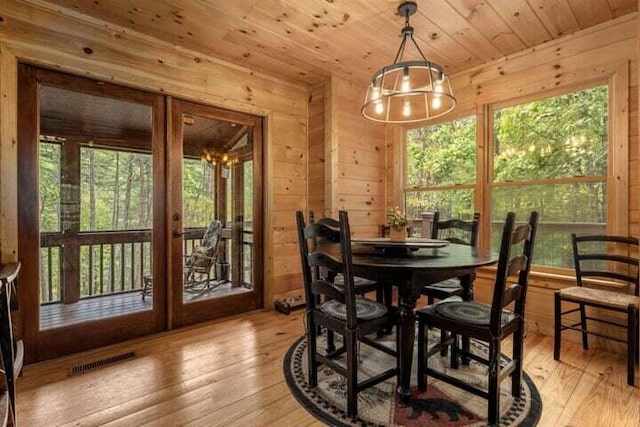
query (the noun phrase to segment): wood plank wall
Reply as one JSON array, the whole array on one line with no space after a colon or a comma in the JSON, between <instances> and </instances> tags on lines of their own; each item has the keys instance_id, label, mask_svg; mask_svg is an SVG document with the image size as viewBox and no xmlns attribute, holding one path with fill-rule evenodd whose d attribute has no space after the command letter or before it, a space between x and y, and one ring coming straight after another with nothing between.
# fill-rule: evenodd
<instances>
[{"instance_id":1,"label":"wood plank wall","mask_svg":"<svg viewBox=\"0 0 640 427\"><path fill-rule=\"evenodd\" d=\"M638 81L638 14L634 12L614 20L494 61L453 76L452 81L459 104L457 110L482 111L485 106L548 91L555 91L592 81L612 81L611 89L614 93L611 106L618 120L611 128L613 141L629 138L629 153L615 152L616 156L628 159L629 173L623 180L629 179L628 193L614 195L622 205L628 204L628 217L615 227L621 233L628 233L634 236L640 236L640 183L638 139ZM553 335L553 290L575 284L572 279L548 274L532 274L527 302L528 327L544 334ZM476 298L490 302L493 277L490 271L480 272L476 286ZM402 133L396 129L390 129L387 158L397 159L400 154L400 144ZM386 177L389 201L398 199L399 195L394 193L399 174L396 161ZM608 186L608 191L615 191L622 186L617 182ZM618 217L610 220L621 222ZM621 81L626 86L620 87Z\"/></svg>"},{"instance_id":2,"label":"wood plank wall","mask_svg":"<svg viewBox=\"0 0 640 427\"><path fill-rule=\"evenodd\" d=\"M48 9L45 2L40 6L27 5L14 0L3 0L0 12L0 92L0 149L1 167L0 196L1 200L0 249L3 261L11 261L17 258L16 163L16 60L21 60L94 78L161 93L171 94L184 99L264 116L265 121L265 212L265 304L269 304L280 294L299 287L299 263L294 218L295 209L306 209L307 185L307 89L179 47L61 8Z\"/></svg>"},{"instance_id":3,"label":"wood plank wall","mask_svg":"<svg viewBox=\"0 0 640 427\"><path fill-rule=\"evenodd\" d=\"M375 237L378 232L378 225L384 222L385 196L385 126L365 120L360 112L364 95L364 87L333 76L331 86L327 99L330 119L324 121L329 128L325 130L330 138L328 145L331 151L331 164L329 168L331 175L327 177L325 182L331 184L331 195L326 200L327 213L337 217L337 210L348 210L352 233L357 236Z\"/></svg>"},{"instance_id":4,"label":"wood plank wall","mask_svg":"<svg viewBox=\"0 0 640 427\"><path fill-rule=\"evenodd\" d=\"M352 232L356 236L376 236L378 232L378 225L384 222L385 179L386 173L385 126L371 123L363 118L360 111L364 91L360 86L339 78L334 77L325 84L315 86L310 89L308 111L309 117L308 130L308 209L314 211L316 217L325 215L337 218L338 210L348 210ZM303 291L290 291L291 295L301 294ZM301 287L301 276L298 272Z\"/></svg>"},{"instance_id":5,"label":"wood plank wall","mask_svg":"<svg viewBox=\"0 0 640 427\"><path fill-rule=\"evenodd\" d=\"M6 46L0 45L0 93L0 206L0 217L3 223L10 223L16 225L12 227L0 227L0 262L5 263L15 261L17 256L17 206L11 209L4 209L8 201L10 205L16 205L17 171L17 111L15 107L17 103L17 63L14 55L9 52ZM3 247L2 242L14 242Z\"/></svg>"},{"instance_id":6,"label":"wood plank wall","mask_svg":"<svg viewBox=\"0 0 640 427\"><path fill-rule=\"evenodd\" d=\"M325 156L325 84L313 86L310 90L308 112L308 145L309 149L308 156L308 209L314 212L316 216L324 215L325 203L325 169L326 165Z\"/></svg>"}]
</instances>

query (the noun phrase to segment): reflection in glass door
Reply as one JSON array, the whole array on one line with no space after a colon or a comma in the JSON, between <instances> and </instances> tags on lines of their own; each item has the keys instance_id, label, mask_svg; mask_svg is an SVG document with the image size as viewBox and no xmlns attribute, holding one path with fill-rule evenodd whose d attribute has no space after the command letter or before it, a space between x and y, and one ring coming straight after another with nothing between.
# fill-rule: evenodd
<instances>
[{"instance_id":1,"label":"reflection in glass door","mask_svg":"<svg viewBox=\"0 0 640 427\"><path fill-rule=\"evenodd\" d=\"M172 101L173 134L179 137L181 151L173 150L170 159L170 168L176 167L172 176L179 178L181 191L172 198L173 220L172 250L174 287L174 327L258 308L262 304L261 285L254 280L261 275L261 251L255 251L256 234L254 213L256 204L261 205L260 190L256 190L255 169L256 160L261 154L261 137L256 137L260 132L261 123L259 118L179 101ZM172 182L173 189L179 183Z\"/></svg>"}]
</instances>

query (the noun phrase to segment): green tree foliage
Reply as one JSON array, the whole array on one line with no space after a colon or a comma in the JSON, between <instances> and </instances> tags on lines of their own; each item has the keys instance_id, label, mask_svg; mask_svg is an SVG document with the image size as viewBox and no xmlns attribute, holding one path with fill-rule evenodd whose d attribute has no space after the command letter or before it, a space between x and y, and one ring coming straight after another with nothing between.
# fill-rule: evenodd
<instances>
[{"instance_id":1,"label":"green tree foliage","mask_svg":"<svg viewBox=\"0 0 640 427\"><path fill-rule=\"evenodd\" d=\"M607 165L607 86L594 88L506 108L496 111L494 115L494 182L515 181L597 175L606 175Z\"/></svg>"},{"instance_id":2,"label":"green tree foliage","mask_svg":"<svg viewBox=\"0 0 640 427\"><path fill-rule=\"evenodd\" d=\"M438 189L438 186L448 186L465 184L474 186L476 179L476 125L474 116L427 127L414 129L407 132L407 169L405 185L409 190L405 194L406 198L405 203L408 215L416 219L422 212L439 211L445 217L472 218L474 210L474 194L472 189Z\"/></svg>"},{"instance_id":3,"label":"green tree foliage","mask_svg":"<svg viewBox=\"0 0 640 427\"><path fill-rule=\"evenodd\" d=\"M505 218L507 211L515 211L520 218L525 218L532 209L540 213L540 226L535 260L537 264L571 268L572 264L570 233L600 233L606 230L606 185L608 142L607 128L608 114L608 87L601 86L499 110L494 114L494 182L499 183L526 181L521 185L493 188L492 195L492 232L493 247L497 246L500 232L498 219ZM600 177L600 182L560 182L552 184L541 184L538 180L570 178L575 177Z\"/></svg>"},{"instance_id":4,"label":"green tree foliage","mask_svg":"<svg viewBox=\"0 0 640 427\"><path fill-rule=\"evenodd\" d=\"M407 132L407 154L408 158L406 180L406 187L430 187L438 185L467 184L475 182L476 172L476 133L475 118L471 117L427 127L414 129Z\"/></svg>"},{"instance_id":5,"label":"green tree foliage","mask_svg":"<svg viewBox=\"0 0 640 427\"><path fill-rule=\"evenodd\" d=\"M60 145L56 143L52 143L42 142L40 147L39 180L41 184L39 193L40 197L40 204L39 208L41 232L53 232L60 231Z\"/></svg>"},{"instance_id":6,"label":"green tree foliage","mask_svg":"<svg viewBox=\"0 0 640 427\"><path fill-rule=\"evenodd\" d=\"M81 151L81 199L80 230L85 231L132 230L139 230L150 229L152 225L152 160L150 154L83 147ZM95 192L95 200L94 213L91 208L89 193L92 185ZM90 158L93 151L95 160L92 167L96 169L91 175ZM95 222L92 228L90 219L93 215ZM118 215L113 215L114 210L118 211Z\"/></svg>"},{"instance_id":7,"label":"green tree foliage","mask_svg":"<svg viewBox=\"0 0 640 427\"><path fill-rule=\"evenodd\" d=\"M209 164L198 159L191 159L185 158L183 161L183 224L185 228L192 227L206 227L210 221L214 219L215 205L215 169Z\"/></svg>"}]
</instances>

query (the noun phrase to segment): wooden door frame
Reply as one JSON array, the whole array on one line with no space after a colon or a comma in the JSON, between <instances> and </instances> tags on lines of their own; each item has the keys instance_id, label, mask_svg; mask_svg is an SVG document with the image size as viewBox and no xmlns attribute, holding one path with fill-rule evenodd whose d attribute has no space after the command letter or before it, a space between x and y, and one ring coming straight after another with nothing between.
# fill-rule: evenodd
<instances>
[{"instance_id":1,"label":"wooden door frame","mask_svg":"<svg viewBox=\"0 0 640 427\"><path fill-rule=\"evenodd\" d=\"M167 114L168 118L168 136L167 173L168 177L166 215L168 222L167 234L168 240L169 287L169 328L175 328L244 312L263 307L264 301L263 290L264 267L263 258L264 238L263 225L264 199L263 176L264 167L263 144L263 118L252 114L238 112L169 97ZM182 302L183 271L182 236L173 236L173 230L181 231L183 227L182 214L182 186L175 183L182 183L182 173L183 145L182 136L183 124L182 115L187 113L211 119L232 122L252 127L253 147L253 183L254 187L253 208L253 236L254 248L260 248L259 252L254 250L252 255L253 271L253 291L225 297L208 299L188 303L188 310Z\"/></svg>"},{"instance_id":2,"label":"wooden door frame","mask_svg":"<svg viewBox=\"0 0 640 427\"><path fill-rule=\"evenodd\" d=\"M18 288L24 342L27 349L24 362L30 363L105 345L164 330L167 322L166 285L167 270L166 255L166 187L165 116L166 114L164 96L23 64L18 64L18 178L19 182L18 203L18 255L23 265ZM154 190L153 195L153 242L152 246L154 286L153 309L122 316L82 323L40 332L39 265L40 254L39 201L38 169L39 165L39 88L41 83L93 95L129 101L149 106L152 110L152 151ZM83 336L81 328L91 328L91 336Z\"/></svg>"}]
</instances>

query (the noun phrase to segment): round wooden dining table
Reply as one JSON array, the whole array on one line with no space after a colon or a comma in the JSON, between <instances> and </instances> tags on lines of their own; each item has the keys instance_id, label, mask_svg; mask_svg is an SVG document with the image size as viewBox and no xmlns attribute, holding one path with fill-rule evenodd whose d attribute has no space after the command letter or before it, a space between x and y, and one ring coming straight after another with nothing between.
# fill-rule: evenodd
<instances>
[{"instance_id":1,"label":"round wooden dining table","mask_svg":"<svg viewBox=\"0 0 640 427\"><path fill-rule=\"evenodd\" d=\"M411 397L410 381L415 335L415 308L423 286L435 283L452 278L459 278L463 289L463 299L468 300L473 298L473 283L476 268L495 264L498 260L498 254L484 249L455 244L434 248L416 246L417 239L409 239L404 243L394 242L393 246L377 245L373 242L366 243L361 240L354 240L352 246L352 259L355 275L384 283L398 288L398 305L400 317L398 325L399 342L398 355L399 360L398 391L401 401L405 402Z\"/></svg>"}]
</instances>

